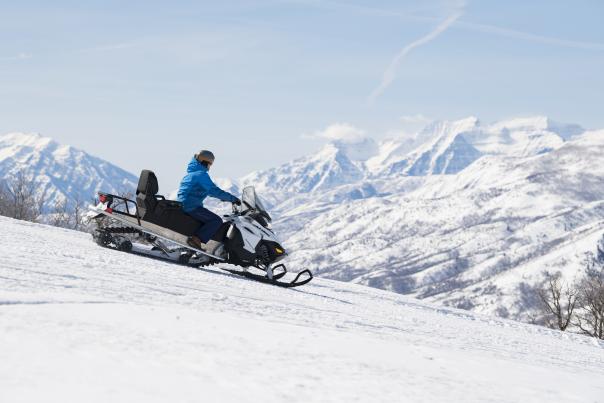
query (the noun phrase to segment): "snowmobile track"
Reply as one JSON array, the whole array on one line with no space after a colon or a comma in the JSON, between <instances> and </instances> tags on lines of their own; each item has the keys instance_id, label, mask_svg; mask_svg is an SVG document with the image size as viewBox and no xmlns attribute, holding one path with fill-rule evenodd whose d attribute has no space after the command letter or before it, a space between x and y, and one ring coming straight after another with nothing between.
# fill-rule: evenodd
<instances>
[{"instance_id":1,"label":"snowmobile track","mask_svg":"<svg viewBox=\"0 0 604 403\"><path fill-rule=\"evenodd\" d=\"M273 275L272 280L265 276L248 272L249 271L241 270L229 269L218 266L220 263L225 263L214 259L201 264L192 264L160 257L131 250L120 250L119 248L106 245L99 245L101 246L110 249L155 260L193 268L199 270L203 270L207 272L217 273L205 269L210 267L214 267L224 272L227 272L234 275L263 283L277 286L285 288L292 288L304 285L310 282L313 278L312 274L308 269L298 273L292 282L284 282L278 281L282 278L289 272L286 269ZM305 274L308 274L308 278L302 281L298 281L300 277ZM274 268L283 267L279 265ZM260 267L256 269L262 270Z\"/></svg>"}]
</instances>

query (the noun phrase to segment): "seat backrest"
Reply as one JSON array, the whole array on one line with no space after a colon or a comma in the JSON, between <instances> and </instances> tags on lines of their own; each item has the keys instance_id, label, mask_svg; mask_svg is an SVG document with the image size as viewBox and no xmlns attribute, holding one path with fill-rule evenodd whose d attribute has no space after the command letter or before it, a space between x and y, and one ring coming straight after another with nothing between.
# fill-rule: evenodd
<instances>
[{"instance_id":1,"label":"seat backrest","mask_svg":"<svg viewBox=\"0 0 604 403\"><path fill-rule=\"evenodd\" d=\"M151 170L142 170L139 179L136 196L137 207L140 216L144 218L147 213L152 214L157 204L157 201L155 195L159 192L158 183L156 175Z\"/></svg>"}]
</instances>

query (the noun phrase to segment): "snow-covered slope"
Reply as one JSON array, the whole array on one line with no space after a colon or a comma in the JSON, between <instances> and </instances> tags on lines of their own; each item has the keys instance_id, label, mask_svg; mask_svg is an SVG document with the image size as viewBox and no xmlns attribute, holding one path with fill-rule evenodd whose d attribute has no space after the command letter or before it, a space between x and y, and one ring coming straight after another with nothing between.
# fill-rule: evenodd
<instances>
[{"instance_id":1,"label":"snow-covered slope","mask_svg":"<svg viewBox=\"0 0 604 403\"><path fill-rule=\"evenodd\" d=\"M100 190L117 193L126 192L131 192L136 186L138 178L130 173L108 162L88 154L71 146L61 145L49 138L35 134L11 133L0 137L0 179L9 180L20 171L28 178L34 178L40 192L46 192L46 207L52 207L62 200L70 204L78 200L82 202L87 202Z\"/></svg>"},{"instance_id":2,"label":"snow-covered slope","mask_svg":"<svg viewBox=\"0 0 604 403\"><path fill-rule=\"evenodd\" d=\"M604 344L588 338L448 308L442 308L404 296L362 286L319 279L298 290L280 289L213 270L197 270L100 248L91 241L89 235L0 217L0 363L0 402L60 401L65 402L201 401L324 402L365 401L378 402L410 401L415 402L599 402L604 394Z\"/></svg>"}]
</instances>

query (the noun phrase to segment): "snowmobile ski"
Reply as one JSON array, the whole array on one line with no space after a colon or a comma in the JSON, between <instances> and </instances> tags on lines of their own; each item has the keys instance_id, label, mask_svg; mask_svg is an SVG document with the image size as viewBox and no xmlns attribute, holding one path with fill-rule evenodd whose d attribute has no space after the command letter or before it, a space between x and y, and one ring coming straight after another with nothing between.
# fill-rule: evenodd
<instances>
[{"instance_id":1,"label":"snowmobile ski","mask_svg":"<svg viewBox=\"0 0 604 403\"><path fill-rule=\"evenodd\" d=\"M266 275L255 274L250 272L246 270L241 270L229 269L220 267L220 269L236 275L242 276L252 280L264 283L286 288L292 288L304 285L310 282L313 278L312 274L310 270L306 269L298 273L294 279L289 282L279 281L287 272L283 272L275 275L274 274L273 279L269 279ZM300 281L299 278L306 274L309 277Z\"/></svg>"}]
</instances>

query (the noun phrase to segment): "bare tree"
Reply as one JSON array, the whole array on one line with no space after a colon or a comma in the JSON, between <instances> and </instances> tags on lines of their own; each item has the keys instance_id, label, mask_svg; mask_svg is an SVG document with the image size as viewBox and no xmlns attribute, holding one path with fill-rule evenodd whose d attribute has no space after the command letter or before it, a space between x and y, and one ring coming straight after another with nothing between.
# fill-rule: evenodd
<instances>
[{"instance_id":1,"label":"bare tree","mask_svg":"<svg viewBox=\"0 0 604 403\"><path fill-rule=\"evenodd\" d=\"M85 214L87 210L87 203L79 198L77 195L74 201L74 206L72 212L72 223L73 221L72 229L79 231L88 232L92 231L90 225L85 218ZM94 200L90 203L94 204Z\"/></svg>"},{"instance_id":2,"label":"bare tree","mask_svg":"<svg viewBox=\"0 0 604 403\"><path fill-rule=\"evenodd\" d=\"M86 209L86 205L77 195L73 200L69 201L67 200L61 201L55 205L55 207L51 210L46 219L47 223L54 226L81 231L88 232L89 230L87 223L85 222L84 215Z\"/></svg>"},{"instance_id":3,"label":"bare tree","mask_svg":"<svg viewBox=\"0 0 604 403\"><path fill-rule=\"evenodd\" d=\"M595 258L597 264L604 265L604 237L602 237L598 243L597 246L597 254Z\"/></svg>"},{"instance_id":4,"label":"bare tree","mask_svg":"<svg viewBox=\"0 0 604 403\"><path fill-rule=\"evenodd\" d=\"M548 272L544 272L545 277L545 281L541 288L538 289L538 293L542 306L542 310L545 315L545 323L548 327L565 331L571 322L577 301L577 292L573 287L563 283L561 273L557 272L553 274Z\"/></svg>"},{"instance_id":5,"label":"bare tree","mask_svg":"<svg viewBox=\"0 0 604 403\"><path fill-rule=\"evenodd\" d=\"M7 182L1 178L0 183L0 215L5 216L9 216L10 209L9 206L10 195Z\"/></svg>"},{"instance_id":6,"label":"bare tree","mask_svg":"<svg viewBox=\"0 0 604 403\"><path fill-rule=\"evenodd\" d=\"M597 259L592 259L588 264L585 278L580 282L580 310L575 324L584 334L604 340L604 264L600 263Z\"/></svg>"},{"instance_id":7,"label":"bare tree","mask_svg":"<svg viewBox=\"0 0 604 403\"><path fill-rule=\"evenodd\" d=\"M55 226L81 231L90 232L91 228L86 221L84 216L87 204L94 203L94 199L87 202L77 196L73 199L60 201L50 208L43 208L46 200L46 191L40 191L40 183L36 182L21 171L8 180L0 179L0 215L33 222L43 222Z\"/></svg>"},{"instance_id":8,"label":"bare tree","mask_svg":"<svg viewBox=\"0 0 604 403\"><path fill-rule=\"evenodd\" d=\"M48 220L48 224L59 227L66 228L70 228L71 217L69 216L71 215L66 201L59 201L55 206L49 215Z\"/></svg>"},{"instance_id":9,"label":"bare tree","mask_svg":"<svg viewBox=\"0 0 604 403\"><path fill-rule=\"evenodd\" d=\"M13 178L3 183L0 187L0 214L17 219L35 222L39 219L43 211L43 206L45 199L45 192L39 192L38 185L31 179L25 176L24 172L18 172Z\"/></svg>"}]
</instances>

